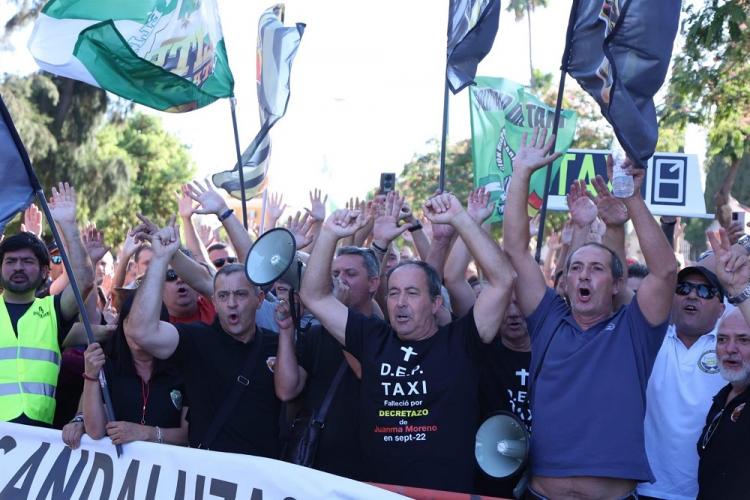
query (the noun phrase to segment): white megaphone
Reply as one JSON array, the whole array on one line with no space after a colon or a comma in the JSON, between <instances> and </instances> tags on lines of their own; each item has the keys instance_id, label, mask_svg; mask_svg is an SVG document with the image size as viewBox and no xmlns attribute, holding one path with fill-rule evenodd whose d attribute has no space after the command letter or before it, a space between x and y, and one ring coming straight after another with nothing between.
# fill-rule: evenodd
<instances>
[{"instance_id":1,"label":"white megaphone","mask_svg":"<svg viewBox=\"0 0 750 500\"><path fill-rule=\"evenodd\" d=\"M506 478L512 476L524 468L528 458L529 442L529 433L524 424L518 417L508 412L499 412L484 421L476 433L475 446L475 457L478 464L485 473L495 478Z\"/></svg>"},{"instance_id":2,"label":"white megaphone","mask_svg":"<svg viewBox=\"0 0 750 500\"><path fill-rule=\"evenodd\" d=\"M248 253L245 263L246 274L249 281L258 286L264 286L279 280L286 282L295 290L299 291L304 265L296 256L296 244L293 234L285 228L275 228L265 233L253 244Z\"/></svg>"}]
</instances>

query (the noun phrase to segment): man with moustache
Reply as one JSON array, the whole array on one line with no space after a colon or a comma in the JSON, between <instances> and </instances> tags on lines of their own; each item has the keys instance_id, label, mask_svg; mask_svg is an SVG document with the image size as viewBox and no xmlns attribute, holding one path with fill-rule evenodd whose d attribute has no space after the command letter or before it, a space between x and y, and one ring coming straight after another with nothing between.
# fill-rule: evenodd
<instances>
[{"instance_id":1,"label":"man with moustache","mask_svg":"<svg viewBox=\"0 0 750 500\"><path fill-rule=\"evenodd\" d=\"M35 292L38 286L48 278L50 258L44 243L31 233L23 232L7 238L0 245L2 295L0 302L0 420L23 424L49 427L53 421L56 405L55 396L61 360L60 346L78 309L70 284L58 295L35 299ZM60 183L49 201L50 212L66 243L66 248L75 277L84 299L94 287L94 269L83 245L76 219L76 201L74 189L66 183Z\"/></svg>"},{"instance_id":2,"label":"man with moustache","mask_svg":"<svg viewBox=\"0 0 750 500\"><path fill-rule=\"evenodd\" d=\"M657 355L648 383L646 417L644 422L647 456L657 482L640 484L638 490L640 497L673 500L687 500L695 498L698 492L697 472L699 459L694 446L704 424L704 417L711 404L711 397L725 384L719 372L716 354L716 328L724 310L724 291L716 275L704 266L691 266L679 271L672 309L672 322Z\"/></svg>"},{"instance_id":3,"label":"man with moustache","mask_svg":"<svg viewBox=\"0 0 750 500\"><path fill-rule=\"evenodd\" d=\"M280 402L274 394L273 375L269 361L275 356L277 348L276 335L256 325L256 313L263 301L264 293L248 281L242 264L224 265L214 277L212 301L218 315L212 324L195 323L175 325L159 320L167 267L180 246L178 229L171 225L145 235L150 240L153 256L145 277L137 291L130 314L125 322L125 333L128 338L159 359L174 357L184 376L187 399L190 403L188 440L191 446L234 453L241 453L272 458L278 458L278 422ZM213 440L208 440L214 419L236 384L240 384L240 396L217 431ZM247 365L246 374L241 373Z\"/></svg>"},{"instance_id":4,"label":"man with moustache","mask_svg":"<svg viewBox=\"0 0 750 500\"><path fill-rule=\"evenodd\" d=\"M740 310L733 310L724 317L719 326L716 341L716 346L719 368L722 377L729 383L716 394L705 421L705 426L697 444L698 453L700 457L698 470L699 500L744 499L748 497L748 465L750 461L750 392L750 328Z\"/></svg>"},{"instance_id":5,"label":"man with moustache","mask_svg":"<svg viewBox=\"0 0 750 500\"><path fill-rule=\"evenodd\" d=\"M548 154L554 144L554 136L546 137L546 129L536 129L528 142L526 133L513 161L513 175L505 207L504 230L505 249L519 277L523 277L516 289L519 308L526 318L532 345L531 377L534 430L531 437L530 460L531 478L527 498L574 498L583 500L605 498L637 498L636 483L653 479L646 456L643 433L646 385L653 363L666 331L676 282L677 265L670 245L639 194L645 171L628 166L628 173L634 177L634 194L622 200L632 221L646 262L651 272L643 281L631 304L614 310L615 299L623 285L623 263L612 249L591 242L579 248L568 257L564 277L569 305L549 287L529 248L528 200L530 177L534 171L554 161L561 153Z\"/></svg>"}]
</instances>

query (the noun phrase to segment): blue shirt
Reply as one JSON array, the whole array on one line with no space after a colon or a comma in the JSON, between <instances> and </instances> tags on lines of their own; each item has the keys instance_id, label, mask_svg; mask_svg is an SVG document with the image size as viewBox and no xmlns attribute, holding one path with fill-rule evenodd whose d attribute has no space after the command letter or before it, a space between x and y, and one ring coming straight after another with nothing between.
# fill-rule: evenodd
<instances>
[{"instance_id":1,"label":"blue shirt","mask_svg":"<svg viewBox=\"0 0 750 500\"><path fill-rule=\"evenodd\" d=\"M608 477L644 481L654 481L646 456L644 441L645 392L651 369L669 323L651 326L644 317L635 298L611 317L583 331L574 319L568 305L549 287L538 307L527 319L532 345L532 406L534 417L530 456L532 472L536 475L556 477L587 476Z\"/></svg>"}]
</instances>

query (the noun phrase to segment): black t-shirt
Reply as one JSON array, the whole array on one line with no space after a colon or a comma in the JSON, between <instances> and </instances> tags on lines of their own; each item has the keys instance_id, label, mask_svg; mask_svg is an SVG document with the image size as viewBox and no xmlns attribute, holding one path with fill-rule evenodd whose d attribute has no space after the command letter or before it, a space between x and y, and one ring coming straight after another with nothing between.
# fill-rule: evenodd
<instances>
[{"instance_id":1,"label":"black t-shirt","mask_svg":"<svg viewBox=\"0 0 750 500\"><path fill-rule=\"evenodd\" d=\"M698 474L699 491L698 500L747 499L750 495L750 483L747 476L750 471L750 388L744 391L726 405L727 398L731 389L731 384L727 384L715 397L706 419L706 424L697 444L698 452L700 458Z\"/></svg>"},{"instance_id":2,"label":"black t-shirt","mask_svg":"<svg viewBox=\"0 0 750 500\"><path fill-rule=\"evenodd\" d=\"M149 383L145 385L137 374L126 374L112 375L108 370L106 374L116 420L139 423L145 415L145 425L172 428L181 427L181 413L183 405L187 406L184 396L184 388L182 377L173 371L154 371Z\"/></svg>"},{"instance_id":3,"label":"black t-shirt","mask_svg":"<svg viewBox=\"0 0 750 500\"><path fill-rule=\"evenodd\" d=\"M513 413L525 423L529 430L531 427L531 414L528 396L528 388L530 384L530 375L529 370L531 359L531 352L524 352L514 351L504 346L499 338L497 338L481 352L480 379L479 391L481 423L491 415L499 411L505 411ZM520 478L516 475L506 479L495 479L484 473L477 467L476 493L511 499L513 495L513 489Z\"/></svg>"},{"instance_id":4,"label":"black t-shirt","mask_svg":"<svg viewBox=\"0 0 750 500\"><path fill-rule=\"evenodd\" d=\"M279 416L280 402L275 395L271 363L275 358L277 347L277 336L271 332L257 327L254 339L247 343L242 343L223 331L217 318L212 325L193 323L175 325L180 335L179 343L173 358L181 369L184 379L187 398L190 403L188 415L190 445L196 447L201 444L213 420L237 379L248 355L253 354L253 347L260 341L260 353L250 373L249 382L211 446L211 450L277 458L279 453Z\"/></svg>"},{"instance_id":5,"label":"black t-shirt","mask_svg":"<svg viewBox=\"0 0 750 500\"><path fill-rule=\"evenodd\" d=\"M529 430L531 427L531 414L528 397L529 393L531 352L520 352L509 349L503 345L500 339L496 338L481 354L480 377L480 413L483 420L492 414L499 411L507 411L513 413L525 423Z\"/></svg>"},{"instance_id":6,"label":"black t-shirt","mask_svg":"<svg viewBox=\"0 0 750 500\"><path fill-rule=\"evenodd\" d=\"M325 425L320 438L314 468L334 474L359 480L361 472L361 448L359 440L359 406L360 382L348 366L333 397L325 419ZM311 328L301 339L299 350L299 362L308 374L304 395L304 409L309 414L319 409L339 368L345 361L341 344L328 333L323 327L318 325Z\"/></svg>"},{"instance_id":7,"label":"black t-shirt","mask_svg":"<svg viewBox=\"0 0 750 500\"><path fill-rule=\"evenodd\" d=\"M350 309L346 329L346 348L362 363L361 404L361 430L367 479L372 481L453 491L469 492L472 488L474 469L474 435L478 420L478 351L482 348L471 311L464 317L442 328L430 338L415 342L401 341L388 323L376 318L368 318Z\"/></svg>"},{"instance_id":8,"label":"black t-shirt","mask_svg":"<svg viewBox=\"0 0 750 500\"><path fill-rule=\"evenodd\" d=\"M65 321L61 311L61 295L58 294L53 297L53 305L57 321L57 332L58 344L62 344L73 323L73 320ZM4 302L10 318L14 333L18 336L17 327L18 322L22 316L26 313L33 303L33 301L28 303L22 304ZM28 425L46 427L50 427L50 424L32 419L24 414L22 414L9 422Z\"/></svg>"}]
</instances>

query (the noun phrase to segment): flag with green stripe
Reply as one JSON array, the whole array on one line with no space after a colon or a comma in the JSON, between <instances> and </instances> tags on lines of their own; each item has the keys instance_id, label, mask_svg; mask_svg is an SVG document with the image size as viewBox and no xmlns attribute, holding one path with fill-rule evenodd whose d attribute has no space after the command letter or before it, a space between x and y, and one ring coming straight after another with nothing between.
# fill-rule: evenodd
<instances>
[{"instance_id":1,"label":"flag with green stripe","mask_svg":"<svg viewBox=\"0 0 750 500\"><path fill-rule=\"evenodd\" d=\"M136 102L162 111L183 112L203 107L219 98L232 96L234 82L229 66L215 0L49 0L38 18L29 42L29 49L41 68L51 73L86 82Z\"/></svg>"}]
</instances>

